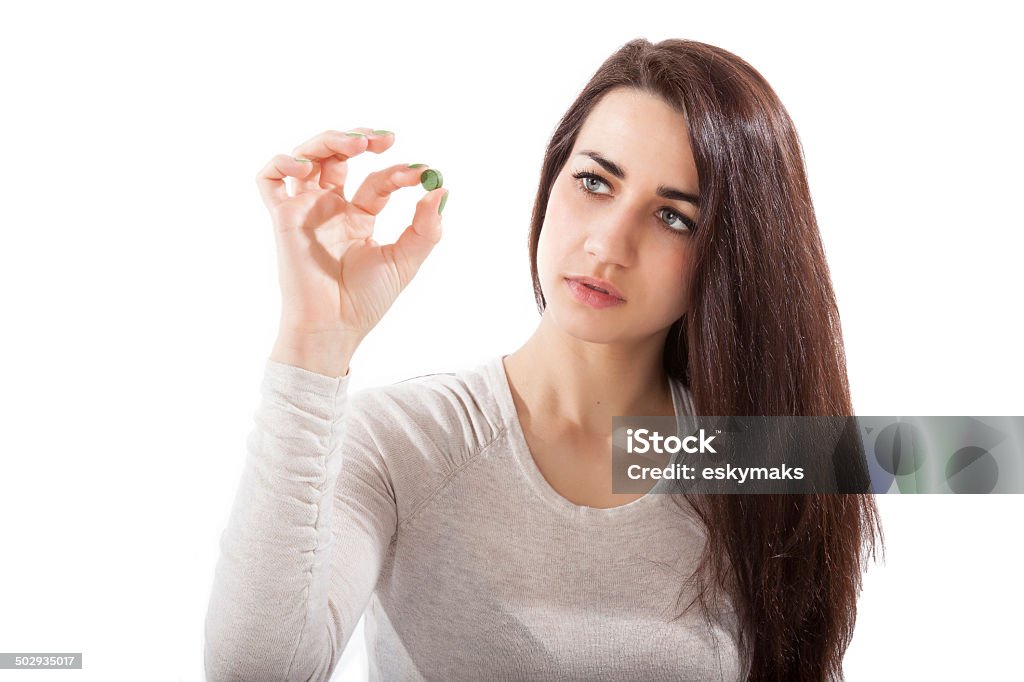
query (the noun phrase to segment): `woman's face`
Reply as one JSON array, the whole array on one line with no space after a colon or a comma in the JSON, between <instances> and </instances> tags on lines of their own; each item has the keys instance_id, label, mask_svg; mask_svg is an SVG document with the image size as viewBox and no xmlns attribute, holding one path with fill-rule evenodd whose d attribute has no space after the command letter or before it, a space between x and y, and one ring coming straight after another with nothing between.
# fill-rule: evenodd
<instances>
[{"instance_id":1,"label":"woman's face","mask_svg":"<svg viewBox=\"0 0 1024 682\"><path fill-rule=\"evenodd\" d=\"M698 215L697 206L682 195L690 195L696 201L699 185L685 117L655 96L630 88L615 88L604 95L585 120L569 157L553 184L538 245L538 272L546 303L545 315L552 314L564 330L586 341L602 343L643 339L665 331L687 311L693 252L692 230ZM567 278L587 276L606 280L616 287L626 302L598 308L580 300Z\"/></svg>"}]
</instances>

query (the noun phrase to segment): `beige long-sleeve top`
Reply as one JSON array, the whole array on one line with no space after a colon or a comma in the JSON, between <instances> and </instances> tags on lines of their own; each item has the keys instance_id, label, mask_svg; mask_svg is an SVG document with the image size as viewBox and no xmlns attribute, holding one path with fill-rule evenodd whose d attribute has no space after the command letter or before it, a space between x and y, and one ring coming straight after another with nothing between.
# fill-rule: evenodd
<instances>
[{"instance_id":1,"label":"beige long-sleeve top","mask_svg":"<svg viewBox=\"0 0 1024 682\"><path fill-rule=\"evenodd\" d=\"M684 592L706 538L699 521L664 494L651 493L623 506L604 509L575 505L552 488L535 464L519 422L501 355L478 366L454 373L429 375L349 394L350 374L336 379L267 359L242 477L224 533L205 624L205 663L208 680L328 680L361 614L366 613L365 630L371 680L736 680L744 677L733 610L728 606L715 613L709 626L695 607L673 622L693 593ZM692 398L682 384L670 378L676 415L693 414Z\"/></svg>"}]
</instances>

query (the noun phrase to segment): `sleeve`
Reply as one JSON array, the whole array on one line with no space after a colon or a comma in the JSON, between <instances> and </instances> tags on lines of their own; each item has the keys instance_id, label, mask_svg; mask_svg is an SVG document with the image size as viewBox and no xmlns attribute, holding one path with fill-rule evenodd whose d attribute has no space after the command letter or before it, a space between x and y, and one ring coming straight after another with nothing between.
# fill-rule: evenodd
<instances>
[{"instance_id":1,"label":"sleeve","mask_svg":"<svg viewBox=\"0 0 1024 682\"><path fill-rule=\"evenodd\" d=\"M398 523L394 490L381 453L364 429L358 428L357 409L349 404L348 387L351 374L333 378L267 359L254 426L246 441L246 460L227 525L220 538L220 552L205 621L204 662L208 682L227 680L328 680L370 598Z\"/></svg>"}]
</instances>

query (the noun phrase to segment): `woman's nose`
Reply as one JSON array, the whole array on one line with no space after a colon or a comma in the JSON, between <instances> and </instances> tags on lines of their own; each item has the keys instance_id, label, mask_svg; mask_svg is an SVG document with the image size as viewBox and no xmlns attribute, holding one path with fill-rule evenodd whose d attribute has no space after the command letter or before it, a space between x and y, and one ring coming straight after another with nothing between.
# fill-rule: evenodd
<instances>
[{"instance_id":1,"label":"woman's nose","mask_svg":"<svg viewBox=\"0 0 1024 682\"><path fill-rule=\"evenodd\" d=\"M629 210L617 210L606 214L600 219L590 223L585 244L586 251L600 261L625 266L631 265L634 259L639 237L635 213Z\"/></svg>"}]
</instances>

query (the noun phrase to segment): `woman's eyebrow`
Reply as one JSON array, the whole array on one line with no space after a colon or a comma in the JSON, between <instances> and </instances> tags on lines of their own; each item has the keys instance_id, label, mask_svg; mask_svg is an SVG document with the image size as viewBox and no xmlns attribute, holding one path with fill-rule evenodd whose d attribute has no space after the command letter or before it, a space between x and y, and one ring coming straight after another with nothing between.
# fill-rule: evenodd
<instances>
[{"instance_id":1,"label":"woman's eyebrow","mask_svg":"<svg viewBox=\"0 0 1024 682\"><path fill-rule=\"evenodd\" d=\"M608 172L618 178L624 180L627 176L620 166L595 151L589 150L581 150L577 155L584 155L590 158L600 165ZM674 188L661 185L655 190L659 196L669 199L689 202L695 206L699 206L699 197L693 194Z\"/></svg>"}]
</instances>

